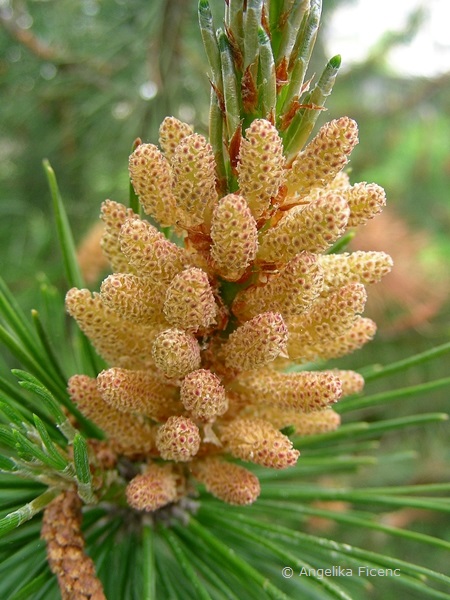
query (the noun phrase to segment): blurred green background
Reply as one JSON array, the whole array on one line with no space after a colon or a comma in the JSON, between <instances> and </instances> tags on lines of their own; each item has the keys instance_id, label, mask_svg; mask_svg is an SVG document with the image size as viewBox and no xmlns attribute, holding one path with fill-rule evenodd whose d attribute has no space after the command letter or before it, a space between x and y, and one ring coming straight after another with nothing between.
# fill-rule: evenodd
<instances>
[{"instance_id":1,"label":"blurred green background","mask_svg":"<svg viewBox=\"0 0 450 600\"><path fill-rule=\"evenodd\" d=\"M127 158L135 137L156 143L159 124L167 114L191 122L200 133L207 133L209 90L205 58L197 26L196 0L0 0L0 239L2 274L26 309L36 305L36 291L43 274L64 293L64 283L42 159L48 157L57 175L77 243L84 237L98 216L100 204L107 197L126 204L128 196ZM393 51L405 48L424 31L432 14L416 8L416 2L404 2L411 7L403 27L391 27L388 11L385 16L385 29L363 58L354 63L343 53L343 69L320 123L346 114L359 123L360 143L351 157L351 181L375 181L387 190L389 209L357 235L353 248L386 250L392 254L397 266L382 289L374 290L368 316L374 315L380 327L376 341L339 364L354 368L375 362L387 363L444 342L449 338L448 267L450 255L450 143L450 70L431 71L427 77L393 68L390 58ZM435 425L426 430L386 436L380 449L387 462L359 474L361 485L439 481L448 478L448 450L444 428ZM435 392L424 398L394 402L392 406L364 411L360 416L373 421L386 413L392 417L427 411L446 411L447 393ZM336 25L335 16L344 5L357 5L354 0L324 0L324 18L310 73L319 73L330 54L330 39ZM371 386L370 391L415 384L449 374L444 359ZM411 526L441 536L449 522L429 521L423 516L410 515ZM212 7L219 25L223 0L212 0ZM389 454L407 448L404 460L388 461ZM420 558L436 568L442 557L428 556ZM379 550L387 540L376 536L369 542ZM363 26L356 18L346 24L349 31ZM383 590L370 597L390 598L391 590ZM407 543L396 552L409 559ZM332 532L348 540L348 530ZM354 543L359 543L358 532L352 532Z\"/></svg>"}]
</instances>

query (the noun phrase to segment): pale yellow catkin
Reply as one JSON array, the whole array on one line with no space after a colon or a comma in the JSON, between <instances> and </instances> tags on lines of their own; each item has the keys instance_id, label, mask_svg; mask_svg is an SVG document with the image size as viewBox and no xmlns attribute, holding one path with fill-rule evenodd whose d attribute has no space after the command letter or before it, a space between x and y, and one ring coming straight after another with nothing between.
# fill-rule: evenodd
<instances>
[{"instance_id":1,"label":"pale yellow catkin","mask_svg":"<svg viewBox=\"0 0 450 600\"><path fill-rule=\"evenodd\" d=\"M232 387L251 404L264 404L278 407L280 409L294 409L305 412L314 411L325 408L338 400L342 394L342 387L340 379L337 375L331 372L316 371L312 372L303 371L298 373L281 373L267 368L256 371L244 373L238 376L233 383Z\"/></svg>"},{"instance_id":2,"label":"pale yellow catkin","mask_svg":"<svg viewBox=\"0 0 450 600\"><path fill-rule=\"evenodd\" d=\"M171 460L179 462L189 462L197 453L200 446L201 439L198 427L192 420L187 417L181 416L171 416L165 423L160 426L156 435L156 445L162 458L166 460Z\"/></svg>"},{"instance_id":3,"label":"pale yellow catkin","mask_svg":"<svg viewBox=\"0 0 450 600\"><path fill-rule=\"evenodd\" d=\"M367 297L365 289L362 284L355 283L344 286L328 296L319 299L311 306L310 310L299 316L293 318L288 321L289 336L288 345L289 357L294 360L300 356L304 347L330 343L337 337L345 333L352 325L359 314L363 311Z\"/></svg>"},{"instance_id":4,"label":"pale yellow catkin","mask_svg":"<svg viewBox=\"0 0 450 600\"><path fill-rule=\"evenodd\" d=\"M258 245L257 225L245 200L242 196L235 194L229 194L219 201L213 212L210 232L212 243L210 252L215 270L223 278L230 281L237 281L242 277L255 257Z\"/></svg>"},{"instance_id":5,"label":"pale yellow catkin","mask_svg":"<svg viewBox=\"0 0 450 600\"><path fill-rule=\"evenodd\" d=\"M250 419L238 418L221 428L220 439L228 452L237 458L267 467L277 469L283 469L295 465L300 454L293 446L292 441L269 423L261 419Z\"/></svg>"},{"instance_id":6,"label":"pale yellow catkin","mask_svg":"<svg viewBox=\"0 0 450 600\"><path fill-rule=\"evenodd\" d=\"M220 379L217 375L206 369L199 369L188 374L184 379L180 388L180 399L183 405L193 418L204 422L213 421L216 417L225 413L228 407L228 403L224 387L221 383Z\"/></svg>"},{"instance_id":7,"label":"pale yellow catkin","mask_svg":"<svg viewBox=\"0 0 450 600\"><path fill-rule=\"evenodd\" d=\"M348 223L348 227L355 227L365 223L380 213L386 204L386 195L384 189L377 184L361 182L345 190L345 197L350 209L350 215Z\"/></svg>"},{"instance_id":8,"label":"pale yellow catkin","mask_svg":"<svg viewBox=\"0 0 450 600\"><path fill-rule=\"evenodd\" d=\"M171 328L162 332L155 338L152 348L152 356L156 366L167 378L181 378L185 376L189 373L199 368L201 364L200 347L198 342L194 335L176 328Z\"/></svg>"},{"instance_id":9,"label":"pale yellow catkin","mask_svg":"<svg viewBox=\"0 0 450 600\"><path fill-rule=\"evenodd\" d=\"M349 283L373 284L378 282L391 271L393 264L392 258L387 254L383 252L371 252L357 251L352 253L331 254L320 256L319 261L324 273L324 292L328 293L333 290Z\"/></svg>"},{"instance_id":10,"label":"pale yellow catkin","mask_svg":"<svg viewBox=\"0 0 450 600\"><path fill-rule=\"evenodd\" d=\"M243 467L223 460L219 458L208 458L204 460L197 461L192 464L192 473L197 480L204 484L208 492L226 503L234 505L245 505L252 504L258 497L260 493L260 484L258 478L252 473Z\"/></svg>"},{"instance_id":11,"label":"pale yellow catkin","mask_svg":"<svg viewBox=\"0 0 450 600\"><path fill-rule=\"evenodd\" d=\"M227 367L244 371L259 368L271 362L278 356L285 353L288 334L287 328L281 315L273 312L266 312L258 315L236 329L229 337L223 348L225 363Z\"/></svg>"},{"instance_id":12,"label":"pale yellow catkin","mask_svg":"<svg viewBox=\"0 0 450 600\"><path fill-rule=\"evenodd\" d=\"M145 213L153 217L163 227L174 225L177 219L176 199L173 190L173 184L174 176L171 165L154 144L140 144L129 158L129 172L133 186Z\"/></svg>"},{"instance_id":13,"label":"pale yellow catkin","mask_svg":"<svg viewBox=\"0 0 450 600\"><path fill-rule=\"evenodd\" d=\"M330 183L347 164L349 155L358 142L358 130L356 122L346 116L336 120L331 121L322 126L318 133L299 155L295 159L287 176L287 204L290 200L289 196L302 197L307 195L311 189L318 186L323 187Z\"/></svg>"},{"instance_id":14,"label":"pale yellow catkin","mask_svg":"<svg viewBox=\"0 0 450 600\"><path fill-rule=\"evenodd\" d=\"M216 321L216 316L218 311L213 291L209 283L207 274L200 269L194 267L185 270L176 275L172 280L166 291L163 308L163 312L168 322L173 326L196 333L200 329L205 329L213 325Z\"/></svg>"},{"instance_id":15,"label":"pale yellow catkin","mask_svg":"<svg viewBox=\"0 0 450 600\"><path fill-rule=\"evenodd\" d=\"M103 400L111 407L125 413L138 413L143 414L157 421L165 421L170 416L178 414L183 407L177 398L177 387L162 382L154 372L123 369L114 367L103 371L97 376L97 388Z\"/></svg>"},{"instance_id":16,"label":"pale yellow catkin","mask_svg":"<svg viewBox=\"0 0 450 600\"><path fill-rule=\"evenodd\" d=\"M192 134L183 138L174 151L172 162L174 177L173 190L176 200L179 224L185 228L193 227L210 221L212 210L217 200L217 194L215 184L215 165L214 154L211 146L204 137L198 134Z\"/></svg>"},{"instance_id":17,"label":"pale yellow catkin","mask_svg":"<svg viewBox=\"0 0 450 600\"><path fill-rule=\"evenodd\" d=\"M185 137L194 133L192 126L181 121L173 117L166 117L162 122L159 129L159 144L166 158L172 163L176 148Z\"/></svg>"},{"instance_id":18,"label":"pale yellow catkin","mask_svg":"<svg viewBox=\"0 0 450 600\"><path fill-rule=\"evenodd\" d=\"M340 415L330 408L323 409L305 413L296 409L288 409L280 410L277 406L259 405L248 405L242 412L240 416L245 417L262 419L269 422L278 429L283 429L287 427L294 427L296 436L305 436L318 434L336 430L339 426L341 421Z\"/></svg>"},{"instance_id":19,"label":"pale yellow catkin","mask_svg":"<svg viewBox=\"0 0 450 600\"><path fill-rule=\"evenodd\" d=\"M248 320L260 313L271 310L279 313L286 319L300 314L309 308L314 300L318 297L322 289L324 275L323 270L319 263L318 256L306 252L302 252L293 258L283 267L273 275L266 275L268 281L251 286L237 293L232 305L232 311L241 321Z\"/></svg>"},{"instance_id":20,"label":"pale yellow catkin","mask_svg":"<svg viewBox=\"0 0 450 600\"><path fill-rule=\"evenodd\" d=\"M126 368L154 368L154 364L148 349L153 340L161 331L164 325L140 325L124 319L104 304L99 294L91 294L90 290L72 288L66 295L66 310L77 322L80 328L90 340L97 351L107 362Z\"/></svg>"},{"instance_id":21,"label":"pale yellow catkin","mask_svg":"<svg viewBox=\"0 0 450 600\"><path fill-rule=\"evenodd\" d=\"M283 149L282 141L277 130L269 121L262 119L255 119L246 131L240 145L238 168L238 179L240 194L244 196L254 218L258 219L268 211L272 198L276 197L279 189L283 182L285 177Z\"/></svg>"},{"instance_id":22,"label":"pale yellow catkin","mask_svg":"<svg viewBox=\"0 0 450 600\"><path fill-rule=\"evenodd\" d=\"M105 432L114 450L127 456L149 455L155 448L155 428L132 415L122 412L111 406L104 401L98 388L96 379L83 375L74 375L69 379L68 390L71 399L82 413Z\"/></svg>"},{"instance_id":23,"label":"pale yellow catkin","mask_svg":"<svg viewBox=\"0 0 450 600\"><path fill-rule=\"evenodd\" d=\"M174 472L171 464L161 465L153 464L148 465L143 473L136 476L128 483L126 490L126 496L128 504L133 508L140 511L153 512L177 500L179 496L178 485L179 475Z\"/></svg>"},{"instance_id":24,"label":"pale yellow catkin","mask_svg":"<svg viewBox=\"0 0 450 600\"><path fill-rule=\"evenodd\" d=\"M343 196L333 191L325 191L320 198L304 206L297 206L287 211L276 226L267 230L260 238L260 244L257 256L257 261L271 263L284 264L302 251L314 253L322 252L328 248L344 233L349 218L350 212L347 202Z\"/></svg>"},{"instance_id":25,"label":"pale yellow catkin","mask_svg":"<svg viewBox=\"0 0 450 600\"><path fill-rule=\"evenodd\" d=\"M145 276L141 277L131 274L118 274L109 275L101 284L100 295L103 303L124 319L140 324L149 325L166 323L162 311L168 285L163 282L155 283L153 279Z\"/></svg>"},{"instance_id":26,"label":"pale yellow catkin","mask_svg":"<svg viewBox=\"0 0 450 600\"><path fill-rule=\"evenodd\" d=\"M103 220L105 228L101 240L101 247L113 270L117 272L125 273L135 271L130 265L127 259L122 252L119 237L122 226L127 219L139 218L131 209L111 200L107 200L102 203L101 210L101 219Z\"/></svg>"},{"instance_id":27,"label":"pale yellow catkin","mask_svg":"<svg viewBox=\"0 0 450 600\"><path fill-rule=\"evenodd\" d=\"M170 282L174 276L188 266L188 261L186 252L175 244L166 239L163 234L148 222L136 219L127 219L122 226L119 237L120 245L122 251L131 265L139 275L144 275L152 279L157 284Z\"/></svg>"}]
</instances>

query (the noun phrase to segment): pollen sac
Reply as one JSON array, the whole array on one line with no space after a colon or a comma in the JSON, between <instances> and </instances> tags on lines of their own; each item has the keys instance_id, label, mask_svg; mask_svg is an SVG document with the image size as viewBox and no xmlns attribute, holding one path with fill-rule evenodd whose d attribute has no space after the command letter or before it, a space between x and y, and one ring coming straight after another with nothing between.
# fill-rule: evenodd
<instances>
[{"instance_id":1,"label":"pollen sac","mask_svg":"<svg viewBox=\"0 0 450 600\"><path fill-rule=\"evenodd\" d=\"M288 330L282 317L279 313L267 312L259 315L242 325L231 334L223 347L226 367L242 371L259 368L271 362L278 356L285 353L288 336Z\"/></svg>"},{"instance_id":2,"label":"pollen sac","mask_svg":"<svg viewBox=\"0 0 450 600\"><path fill-rule=\"evenodd\" d=\"M97 351L106 361L123 367L136 369L150 367L153 363L148 351L149 345L161 331L161 325L139 325L123 319L116 313L104 304L99 294L91 294L90 290L72 288L66 295L66 310L77 322L80 328L87 336Z\"/></svg>"},{"instance_id":3,"label":"pollen sac","mask_svg":"<svg viewBox=\"0 0 450 600\"><path fill-rule=\"evenodd\" d=\"M361 182L354 185L346 190L345 195L347 201L350 209L350 215L348 223L348 227L355 227L365 223L381 212L386 203L386 197L384 189L377 184Z\"/></svg>"},{"instance_id":4,"label":"pollen sac","mask_svg":"<svg viewBox=\"0 0 450 600\"><path fill-rule=\"evenodd\" d=\"M323 187L330 183L340 171L344 168L348 161L348 157L358 142L358 130L356 122L346 116L336 120L334 120L323 125L316 136L296 158L292 164L292 168L288 171L287 180L288 196L305 197L311 189L318 186Z\"/></svg>"},{"instance_id":5,"label":"pollen sac","mask_svg":"<svg viewBox=\"0 0 450 600\"><path fill-rule=\"evenodd\" d=\"M233 383L233 388L251 404L265 404L284 409L293 409L308 412L322 409L337 401L342 396L342 385L339 377L335 373L319 371L315 372L283 373L268 369L262 369L257 372L251 372L240 375Z\"/></svg>"},{"instance_id":6,"label":"pollen sac","mask_svg":"<svg viewBox=\"0 0 450 600\"><path fill-rule=\"evenodd\" d=\"M234 194L229 194L220 200L213 212L210 233L212 241L211 250L211 256L215 268L220 276L229 281L237 281L242 277L255 257L258 243L257 238L257 226L245 199L241 196Z\"/></svg>"},{"instance_id":7,"label":"pollen sac","mask_svg":"<svg viewBox=\"0 0 450 600\"><path fill-rule=\"evenodd\" d=\"M200 348L197 340L193 335L182 330L174 329L168 329L160 333L153 342L152 355L157 368L168 378L182 378L192 371L199 369L201 363Z\"/></svg>"},{"instance_id":8,"label":"pollen sac","mask_svg":"<svg viewBox=\"0 0 450 600\"><path fill-rule=\"evenodd\" d=\"M161 124L159 130L159 144L166 158L171 162L174 156L176 148L184 138L192 134L193 134L193 128L189 125L180 121L174 117L166 117Z\"/></svg>"},{"instance_id":9,"label":"pollen sac","mask_svg":"<svg viewBox=\"0 0 450 600\"><path fill-rule=\"evenodd\" d=\"M148 371L132 370L117 368L111 368L101 372L97 377L97 386L103 400L110 406L122 412L136 412L147 416L157 421L164 421L182 408L180 402L175 400L176 388L161 382L156 375Z\"/></svg>"},{"instance_id":10,"label":"pollen sac","mask_svg":"<svg viewBox=\"0 0 450 600\"><path fill-rule=\"evenodd\" d=\"M105 225L105 229L101 241L102 250L109 261L113 270L119 272L125 273L134 271L129 264L120 247L119 236L122 226L127 219L134 218L138 219L138 216L131 209L111 200L106 200L101 207L101 217Z\"/></svg>"},{"instance_id":11,"label":"pollen sac","mask_svg":"<svg viewBox=\"0 0 450 600\"><path fill-rule=\"evenodd\" d=\"M210 458L196 462L192 466L192 473L197 480L204 484L207 490L216 497L225 502L232 505L248 505L253 503L258 497L260 493L260 484L258 478L252 473L246 469L238 465L215 458Z\"/></svg>"},{"instance_id":12,"label":"pollen sac","mask_svg":"<svg viewBox=\"0 0 450 600\"><path fill-rule=\"evenodd\" d=\"M134 219L125 220L120 233L120 242L122 251L133 268L141 275L145 275L150 278L156 283L164 282L169 283L175 275L184 269L187 260L185 251L168 240L156 228L146 221Z\"/></svg>"},{"instance_id":13,"label":"pollen sac","mask_svg":"<svg viewBox=\"0 0 450 600\"><path fill-rule=\"evenodd\" d=\"M181 416L172 416L164 424L160 426L156 436L156 445L163 459L168 460L173 460L179 462L186 462L190 461L192 457L196 455L199 449L201 440L199 430L195 423L188 418Z\"/></svg>"},{"instance_id":14,"label":"pollen sac","mask_svg":"<svg viewBox=\"0 0 450 600\"><path fill-rule=\"evenodd\" d=\"M344 397L361 392L363 390L365 382L363 377L358 373L354 371L350 370L344 370L334 369L329 371L322 371L322 373L328 373L334 375L339 378L342 388L342 397Z\"/></svg>"},{"instance_id":15,"label":"pollen sac","mask_svg":"<svg viewBox=\"0 0 450 600\"><path fill-rule=\"evenodd\" d=\"M147 467L145 472L134 477L129 483L126 489L126 496L129 506L135 509L148 512L152 512L178 499L178 480L179 476L173 472L171 464L162 466L156 464L152 464Z\"/></svg>"},{"instance_id":16,"label":"pollen sac","mask_svg":"<svg viewBox=\"0 0 450 600\"><path fill-rule=\"evenodd\" d=\"M335 430L339 427L341 419L339 414L329 408L306 413L292 409L285 409L281 411L278 407L263 405L254 405L249 407L244 411L243 416L254 418L259 418L269 422L277 429L282 429L288 427L294 427L296 436L302 436L313 435Z\"/></svg>"},{"instance_id":17,"label":"pollen sac","mask_svg":"<svg viewBox=\"0 0 450 600\"><path fill-rule=\"evenodd\" d=\"M280 263L285 263L304 250L313 253L322 252L332 245L345 231L350 212L347 202L341 195L331 191L325 191L319 199L304 206L297 206L287 211L275 227L271 228L265 232L261 239L257 258L259 262Z\"/></svg>"},{"instance_id":18,"label":"pollen sac","mask_svg":"<svg viewBox=\"0 0 450 600\"><path fill-rule=\"evenodd\" d=\"M206 369L199 369L188 374L183 381L180 390L180 399L183 405L193 418L205 422L213 421L216 417L225 413L228 407L228 403L223 385L218 376Z\"/></svg>"},{"instance_id":19,"label":"pollen sac","mask_svg":"<svg viewBox=\"0 0 450 600\"><path fill-rule=\"evenodd\" d=\"M327 360L348 355L357 350L373 339L376 332L376 324L370 319L357 316L351 326L342 334L327 341L321 342L313 339L307 342L295 333L291 333L288 347L290 359L296 362L309 362L317 360Z\"/></svg>"},{"instance_id":20,"label":"pollen sac","mask_svg":"<svg viewBox=\"0 0 450 600\"><path fill-rule=\"evenodd\" d=\"M324 290L328 291L331 289L341 287L349 283L354 283L373 284L378 282L391 271L393 264L392 258L386 253L373 251L369 252L357 251L352 253L332 254L320 256L319 261L323 269L325 280Z\"/></svg>"},{"instance_id":21,"label":"pollen sac","mask_svg":"<svg viewBox=\"0 0 450 600\"><path fill-rule=\"evenodd\" d=\"M142 422L136 417L118 410L106 403L103 399L98 389L96 380L85 375L74 375L68 381L68 391L71 399L81 412L106 433L113 449L128 456L132 457L150 453L155 447L155 429L147 423Z\"/></svg>"},{"instance_id":22,"label":"pollen sac","mask_svg":"<svg viewBox=\"0 0 450 600\"><path fill-rule=\"evenodd\" d=\"M298 416L297 420L292 423L296 431L296 435L304 436L313 435L334 431L338 428L341 422L341 418L340 415L331 409L327 409Z\"/></svg>"},{"instance_id":23,"label":"pollen sac","mask_svg":"<svg viewBox=\"0 0 450 600\"><path fill-rule=\"evenodd\" d=\"M318 296L322 288L324 275L317 256L306 252L302 252L290 260L277 274L271 275L265 285L253 285L237 293L232 306L232 311L242 322L258 314L270 310L281 313L284 319L300 314L306 310Z\"/></svg>"},{"instance_id":24,"label":"pollen sac","mask_svg":"<svg viewBox=\"0 0 450 600\"><path fill-rule=\"evenodd\" d=\"M100 293L101 298L104 304L126 319L138 323L146 324L159 323L164 323L162 311L167 284L156 284L152 278L146 277L140 277L130 274L114 274L107 277L102 283Z\"/></svg>"},{"instance_id":25,"label":"pollen sac","mask_svg":"<svg viewBox=\"0 0 450 600\"><path fill-rule=\"evenodd\" d=\"M347 190L350 186L350 182L348 173L344 171L340 171L334 178L326 187L331 190L338 192L342 192ZM321 188L315 188L316 191ZM311 193L308 194L308 198Z\"/></svg>"},{"instance_id":26,"label":"pollen sac","mask_svg":"<svg viewBox=\"0 0 450 600\"><path fill-rule=\"evenodd\" d=\"M291 359L297 358L297 353L302 353L302 346L312 346L316 344L329 344L338 336L342 335L351 327L358 315L363 311L367 296L364 286L360 284L350 284L344 286L334 293L318 300L313 304L310 310L301 315L290 320L288 324L289 330L288 352Z\"/></svg>"},{"instance_id":27,"label":"pollen sac","mask_svg":"<svg viewBox=\"0 0 450 600\"><path fill-rule=\"evenodd\" d=\"M131 155L129 161L129 172L134 189L146 214L150 215L164 227L173 225L176 221L176 202L172 191L173 175L170 164L154 144L140 144Z\"/></svg>"},{"instance_id":28,"label":"pollen sac","mask_svg":"<svg viewBox=\"0 0 450 600\"><path fill-rule=\"evenodd\" d=\"M176 148L173 157L174 185L173 190L179 211L181 224L185 227L191 227L202 224L205 220L209 222L212 209L217 199L217 194L215 186L215 163L213 151L211 146L204 137L198 134L193 134L183 138Z\"/></svg>"},{"instance_id":29,"label":"pollen sac","mask_svg":"<svg viewBox=\"0 0 450 600\"><path fill-rule=\"evenodd\" d=\"M170 324L176 327L194 332L196 332L200 329L206 329L215 323L217 311L217 307L212 289L209 283L207 274L199 268L190 268L181 272L173 278L166 292L163 310L165 317Z\"/></svg>"},{"instance_id":30,"label":"pollen sac","mask_svg":"<svg viewBox=\"0 0 450 600\"><path fill-rule=\"evenodd\" d=\"M372 340L376 332L377 328L375 322L370 319L361 317L357 317L352 325L345 333L320 347L320 351L317 356L325 360L343 357L359 349L368 342Z\"/></svg>"},{"instance_id":31,"label":"pollen sac","mask_svg":"<svg viewBox=\"0 0 450 600\"><path fill-rule=\"evenodd\" d=\"M294 449L291 440L267 422L261 419L242 419L238 418L221 428L220 439L229 453L234 457L270 468L283 469L295 465L300 453Z\"/></svg>"},{"instance_id":32,"label":"pollen sac","mask_svg":"<svg viewBox=\"0 0 450 600\"><path fill-rule=\"evenodd\" d=\"M270 205L271 199L277 195L280 186L284 179L284 158L282 141L277 130L269 121L262 119L255 119L245 133L245 137L241 140L238 167L238 179L240 192L245 198L252 214L256 220L266 213Z\"/></svg>"}]
</instances>

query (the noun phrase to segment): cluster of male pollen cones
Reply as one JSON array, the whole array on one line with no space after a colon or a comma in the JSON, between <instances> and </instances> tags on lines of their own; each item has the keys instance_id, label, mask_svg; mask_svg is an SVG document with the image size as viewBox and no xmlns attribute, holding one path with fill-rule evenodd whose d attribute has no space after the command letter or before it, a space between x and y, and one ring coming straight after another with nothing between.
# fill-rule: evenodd
<instances>
[{"instance_id":1,"label":"cluster of male pollen cones","mask_svg":"<svg viewBox=\"0 0 450 600\"><path fill-rule=\"evenodd\" d=\"M69 380L70 397L81 412L103 430L116 461L127 458L126 500L133 509L152 512L195 493L195 482L202 483L211 494L232 505L252 504L260 493L259 480L238 460L276 469L292 468L300 457L288 434L302 436L337 429L340 419L332 407L341 397L361 391L365 381L357 372L339 370L317 370L317 363L348 354L372 339L376 324L361 316L366 298L365 284L375 283L392 268L391 258L383 252L336 253L346 232L374 217L386 203L383 189L373 183L350 184L345 168L358 139L356 122L346 116L324 124L310 142L305 144L335 78L341 58L333 57L312 92L303 78L318 28L320 2L296 2L284 13L279 3L249 2L226 3L225 30L214 30L207 0L199 1L200 26L211 69L210 139L194 132L192 126L168 116L159 127L159 146L137 140L129 162L129 174L141 207L134 210L109 199L103 204L101 213L105 228L101 246L114 271L93 295L86 289L70 289L65 307L110 367L93 378L77 374Z\"/></svg>"},{"instance_id":2,"label":"cluster of male pollen cones","mask_svg":"<svg viewBox=\"0 0 450 600\"><path fill-rule=\"evenodd\" d=\"M223 194L218 189L214 151L206 138L172 116L161 124L159 146L139 142L129 161L130 177L144 212L162 228L171 228L167 237L156 226L119 203L109 200L101 207L105 229L102 246L115 272L104 280L98 294L74 288L67 293L66 307L100 354L112 365L94 378L77 374L68 381L71 398L81 411L105 432L112 450L135 461L137 471L127 485L126 496L130 507L152 512L192 492L192 479L202 483L215 496L231 504L251 504L261 493L256 475L230 458L278 469L294 467L300 454L284 431L287 427L299 436L332 430L339 426L339 415L330 407L343 396L361 391L364 381L357 372L338 370L307 370L310 362L343 356L372 339L376 324L361 316L367 296L364 285L376 282L391 269L391 258L382 252L327 253L349 227L355 227L376 215L385 203L384 191L377 185L362 183L351 186L343 170L358 139L356 122L346 117L325 124L307 146L287 162L279 132L269 119L256 118L243 132L236 155L236 190ZM170 240L171 231L175 231L182 247ZM296 364L297 372L285 371Z\"/></svg>"}]
</instances>

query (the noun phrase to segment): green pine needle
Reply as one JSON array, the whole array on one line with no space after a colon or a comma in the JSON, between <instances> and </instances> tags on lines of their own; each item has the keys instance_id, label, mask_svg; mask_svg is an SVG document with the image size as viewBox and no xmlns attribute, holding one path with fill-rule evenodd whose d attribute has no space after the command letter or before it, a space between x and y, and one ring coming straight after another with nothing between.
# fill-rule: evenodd
<instances>
[{"instance_id":1,"label":"green pine needle","mask_svg":"<svg viewBox=\"0 0 450 600\"><path fill-rule=\"evenodd\" d=\"M348 411L371 407L384 404L400 398L407 399L415 397L418 395L424 395L430 392L450 385L450 377L444 378L422 384L375 394L362 397L351 397L345 398L337 404L336 411L342 414Z\"/></svg>"},{"instance_id":2,"label":"green pine needle","mask_svg":"<svg viewBox=\"0 0 450 600\"><path fill-rule=\"evenodd\" d=\"M76 258L76 249L65 208L60 193L55 174L48 160L43 160L44 171L46 175L51 194L59 243L63 256L63 264L66 277L69 286L81 288L85 287L84 281Z\"/></svg>"}]
</instances>

